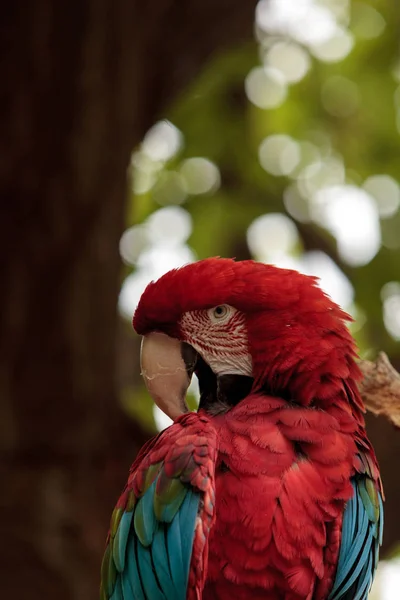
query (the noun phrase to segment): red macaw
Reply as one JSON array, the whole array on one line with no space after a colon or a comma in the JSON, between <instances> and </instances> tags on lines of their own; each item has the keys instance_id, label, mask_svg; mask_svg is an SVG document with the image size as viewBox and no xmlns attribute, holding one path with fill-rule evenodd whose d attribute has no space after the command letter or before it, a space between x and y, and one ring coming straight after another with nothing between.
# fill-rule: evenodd
<instances>
[{"instance_id":1,"label":"red macaw","mask_svg":"<svg viewBox=\"0 0 400 600\"><path fill-rule=\"evenodd\" d=\"M356 384L360 378L354 343L344 323L350 318L317 287L315 278L256 262L211 258L173 270L146 287L132 321L136 332L144 336L141 355L142 373L151 396L175 422L145 445L131 468L128 481L114 511L102 569L101 600L366 600L377 564L383 525L382 488L375 454L365 432L364 407ZM198 412L188 412L184 397L193 371L198 376L201 399Z\"/></svg>"}]
</instances>

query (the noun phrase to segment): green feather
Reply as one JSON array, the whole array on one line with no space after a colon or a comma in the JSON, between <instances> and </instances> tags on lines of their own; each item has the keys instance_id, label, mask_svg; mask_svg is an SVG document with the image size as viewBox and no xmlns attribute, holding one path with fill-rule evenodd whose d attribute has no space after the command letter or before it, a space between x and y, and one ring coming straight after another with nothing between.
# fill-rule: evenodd
<instances>
[{"instance_id":1,"label":"green feather","mask_svg":"<svg viewBox=\"0 0 400 600\"><path fill-rule=\"evenodd\" d=\"M379 518L379 502L377 492L374 483L370 478L366 478L358 481L358 489L364 506L367 512L368 517L370 521L376 523Z\"/></svg>"},{"instance_id":2,"label":"green feather","mask_svg":"<svg viewBox=\"0 0 400 600\"><path fill-rule=\"evenodd\" d=\"M104 589L103 583L101 583L100 586L100 599L98 600L108 600L106 593Z\"/></svg>"},{"instance_id":3,"label":"green feather","mask_svg":"<svg viewBox=\"0 0 400 600\"><path fill-rule=\"evenodd\" d=\"M112 549L113 557L116 568L121 574L125 566L126 550L127 540L129 535L133 514L132 512L125 512L122 517L120 524L114 539L112 543Z\"/></svg>"},{"instance_id":4,"label":"green feather","mask_svg":"<svg viewBox=\"0 0 400 600\"><path fill-rule=\"evenodd\" d=\"M134 528L137 536L141 544L145 547L149 546L151 544L157 525L153 507L153 498L155 487L155 481L153 483L144 495L138 501L134 514Z\"/></svg>"},{"instance_id":5,"label":"green feather","mask_svg":"<svg viewBox=\"0 0 400 600\"><path fill-rule=\"evenodd\" d=\"M143 493L145 493L154 481L159 473L161 467L161 463L157 463L155 464L150 466L147 471L145 476Z\"/></svg>"},{"instance_id":6,"label":"green feather","mask_svg":"<svg viewBox=\"0 0 400 600\"><path fill-rule=\"evenodd\" d=\"M127 503L126 508L126 512L132 512L136 504L137 500L137 499L133 491L134 490L131 490L128 495Z\"/></svg>"},{"instance_id":7,"label":"green feather","mask_svg":"<svg viewBox=\"0 0 400 600\"><path fill-rule=\"evenodd\" d=\"M111 598L115 585L117 574L116 568L113 560L110 543L106 546L106 550L103 559L101 570L101 579L103 587L103 593L105 593L106 598Z\"/></svg>"},{"instance_id":8,"label":"green feather","mask_svg":"<svg viewBox=\"0 0 400 600\"><path fill-rule=\"evenodd\" d=\"M156 492L154 496L154 512L157 519L161 522L171 522L179 509L187 493L187 487L178 479L169 479L161 472L158 479L157 479Z\"/></svg>"},{"instance_id":9,"label":"green feather","mask_svg":"<svg viewBox=\"0 0 400 600\"><path fill-rule=\"evenodd\" d=\"M113 512L112 514L110 528L110 534L112 538L114 537L116 533L119 526L120 521L124 511L124 509L120 507L116 507Z\"/></svg>"}]
</instances>

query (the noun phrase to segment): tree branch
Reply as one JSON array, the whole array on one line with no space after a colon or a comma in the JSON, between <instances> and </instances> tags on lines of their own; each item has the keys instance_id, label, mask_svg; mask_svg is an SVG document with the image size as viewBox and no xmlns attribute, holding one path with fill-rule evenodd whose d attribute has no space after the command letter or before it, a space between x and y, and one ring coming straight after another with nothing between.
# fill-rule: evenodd
<instances>
[{"instance_id":1,"label":"tree branch","mask_svg":"<svg viewBox=\"0 0 400 600\"><path fill-rule=\"evenodd\" d=\"M360 389L363 400L367 409L376 415L383 415L389 419L395 426L400 428L400 375L392 366L385 352L381 352L375 362L365 360L361 361L359 365L364 376L360 385Z\"/></svg>"}]
</instances>

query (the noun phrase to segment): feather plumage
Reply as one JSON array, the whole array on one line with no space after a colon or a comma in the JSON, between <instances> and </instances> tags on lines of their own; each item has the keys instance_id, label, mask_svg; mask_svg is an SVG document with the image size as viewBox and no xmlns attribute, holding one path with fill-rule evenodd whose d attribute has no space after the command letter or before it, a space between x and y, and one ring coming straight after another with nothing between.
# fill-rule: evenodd
<instances>
[{"instance_id":1,"label":"feather plumage","mask_svg":"<svg viewBox=\"0 0 400 600\"><path fill-rule=\"evenodd\" d=\"M155 439L138 458L132 467L128 483L112 515L110 531L102 569L101 600L185 600L187 593L191 558L206 567L207 556L203 556L203 549L208 531L214 518L214 470L216 447L215 429L207 428L208 418L190 414L182 418L162 435ZM194 593L200 587L201 581L195 581ZM203 539L198 544L200 528ZM195 536L197 545L193 553L193 544Z\"/></svg>"},{"instance_id":2,"label":"feather plumage","mask_svg":"<svg viewBox=\"0 0 400 600\"><path fill-rule=\"evenodd\" d=\"M137 332L143 335L156 330L189 343L195 339L202 358L197 372L206 401L204 410L179 418L174 425L147 444L132 467L128 484L114 512L102 571L101 600L201 600L265 600L366 600L377 563L383 528L383 493L376 457L365 432L364 409L356 384L360 376L354 343L346 327L349 317L318 288L315 278L251 261L235 262L228 259L208 259L170 272L146 288L132 322ZM218 397L218 379L207 364L207 356L221 369L224 365L223 349L230 340L234 346L238 372L248 376L248 366L252 366L251 392L230 402L226 395ZM208 310L220 304L232 305L235 320L227 330L214 328L208 317Z\"/></svg>"}]
</instances>

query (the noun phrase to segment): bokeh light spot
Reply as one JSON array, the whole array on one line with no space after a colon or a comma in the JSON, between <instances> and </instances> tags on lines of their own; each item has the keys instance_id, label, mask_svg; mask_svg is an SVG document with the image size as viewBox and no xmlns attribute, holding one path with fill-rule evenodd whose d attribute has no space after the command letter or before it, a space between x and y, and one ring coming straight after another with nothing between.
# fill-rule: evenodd
<instances>
[{"instance_id":1,"label":"bokeh light spot","mask_svg":"<svg viewBox=\"0 0 400 600\"><path fill-rule=\"evenodd\" d=\"M340 185L321 189L313 197L311 206L313 219L331 232L336 237L339 255L349 264L355 266L360 266L369 263L380 249L381 239L379 216L374 199L364 190L352 185Z\"/></svg>"},{"instance_id":2,"label":"bokeh light spot","mask_svg":"<svg viewBox=\"0 0 400 600\"><path fill-rule=\"evenodd\" d=\"M287 85L284 77L279 70L268 67L255 67L250 71L245 80L245 90L248 97L251 102L258 107L264 109L270 109L279 106L286 99L287 93Z\"/></svg>"},{"instance_id":3,"label":"bokeh light spot","mask_svg":"<svg viewBox=\"0 0 400 600\"><path fill-rule=\"evenodd\" d=\"M120 256L125 263L129 265L134 265L138 259L141 253L149 244L149 238L147 228L143 225L137 225L127 229L123 234L122 234L119 245Z\"/></svg>"},{"instance_id":4,"label":"bokeh light spot","mask_svg":"<svg viewBox=\"0 0 400 600\"><path fill-rule=\"evenodd\" d=\"M334 34L328 39L319 44L315 44L311 46L311 51L315 57L324 62L331 63L338 62L344 59L352 50L354 43L352 34L347 30L341 28L337 28Z\"/></svg>"},{"instance_id":5,"label":"bokeh light spot","mask_svg":"<svg viewBox=\"0 0 400 600\"><path fill-rule=\"evenodd\" d=\"M187 196L186 183L181 174L175 171L166 171L162 172L153 188L152 194L154 201L161 205L174 204L181 204L186 200Z\"/></svg>"},{"instance_id":6,"label":"bokeh light spot","mask_svg":"<svg viewBox=\"0 0 400 600\"><path fill-rule=\"evenodd\" d=\"M258 28L267 34L279 34L286 37L290 37L306 45L325 42L333 36L337 27L335 17L332 11L326 7L316 3L312 0L278 0L261 0L258 4L256 10L256 23Z\"/></svg>"},{"instance_id":7,"label":"bokeh light spot","mask_svg":"<svg viewBox=\"0 0 400 600\"><path fill-rule=\"evenodd\" d=\"M167 161L177 154L183 143L183 138L181 133L171 122L164 120L155 124L146 134L142 143L141 149L149 158L155 161Z\"/></svg>"},{"instance_id":8,"label":"bokeh light spot","mask_svg":"<svg viewBox=\"0 0 400 600\"><path fill-rule=\"evenodd\" d=\"M247 243L251 253L256 259L268 262L270 262L280 255L290 253L298 241L298 232L295 224L290 218L282 213L270 213L257 218L252 222L247 231Z\"/></svg>"},{"instance_id":9,"label":"bokeh light spot","mask_svg":"<svg viewBox=\"0 0 400 600\"><path fill-rule=\"evenodd\" d=\"M393 339L400 340L400 282L396 282L392 281L385 284L381 291L381 296L383 303L383 316L385 327L386 329Z\"/></svg>"},{"instance_id":10,"label":"bokeh light spot","mask_svg":"<svg viewBox=\"0 0 400 600\"><path fill-rule=\"evenodd\" d=\"M220 173L218 167L211 161L202 157L194 157L188 159L183 162L180 168L180 173L183 178L187 192L192 195L197 195L214 192L220 187Z\"/></svg>"},{"instance_id":11,"label":"bokeh light spot","mask_svg":"<svg viewBox=\"0 0 400 600\"><path fill-rule=\"evenodd\" d=\"M148 155L141 151L137 151L132 154L130 166L132 181L133 192L138 195L147 193L156 183L159 173L165 164L161 161L153 161Z\"/></svg>"},{"instance_id":12,"label":"bokeh light spot","mask_svg":"<svg viewBox=\"0 0 400 600\"><path fill-rule=\"evenodd\" d=\"M147 234L153 243L157 243L161 242L170 245L177 245L182 244L187 241L192 231L192 219L190 214L184 209L178 206L170 206L158 210L149 216L146 222L147 228Z\"/></svg>"},{"instance_id":13,"label":"bokeh light spot","mask_svg":"<svg viewBox=\"0 0 400 600\"><path fill-rule=\"evenodd\" d=\"M298 221L305 223L311 221L310 215L309 204L305 198L300 194L297 184L294 183L286 188L283 195L283 199L285 207L288 213L294 218Z\"/></svg>"},{"instance_id":14,"label":"bokeh light spot","mask_svg":"<svg viewBox=\"0 0 400 600\"><path fill-rule=\"evenodd\" d=\"M363 187L365 191L375 198L380 216L382 218L387 218L393 216L398 210L400 203L400 187L396 180L390 176L385 174L381 175L374 175L370 177L364 182Z\"/></svg>"},{"instance_id":15,"label":"bokeh light spot","mask_svg":"<svg viewBox=\"0 0 400 600\"><path fill-rule=\"evenodd\" d=\"M291 173L299 163L301 156L299 143L292 139L289 135L277 134L265 138L260 144L258 153L261 166L268 172L274 175L287 175Z\"/></svg>"},{"instance_id":16,"label":"bokeh light spot","mask_svg":"<svg viewBox=\"0 0 400 600\"><path fill-rule=\"evenodd\" d=\"M307 51L297 44L288 42L277 42L270 48L265 58L267 65L281 72L286 81L290 83L294 83L300 81L306 74L310 67L310 58Z\"/></svg>"},{"instance_id":17,"label":"bokeh light spot","mask_svg":"<svg viewBox=\"0 0 400 600\"><path fill-rule=\"evenodd\" d=\"M357 37L361 39L372 39L381 35L386 27L386 22L382 15L372 6L362 2L354 2L352 8L352 17L351 21L352 29Z\"/></svg>"},{"instance_id":18,"label":"bokeh light spot","mask_svg":"<svg viewBox=\"0 0 400 600\"><path fill-rule=\"evenodd\" d=\"M302 170L298 175L297 183L300 194L307 199L311 198L319 189L344 183L345 177L345 170L342 158L338 156L331 155L323 159L315 161Z\"/></svg>"}]
</instances>

